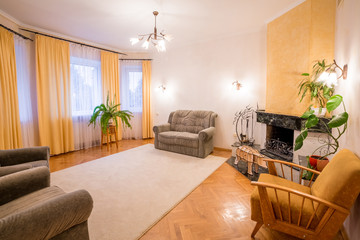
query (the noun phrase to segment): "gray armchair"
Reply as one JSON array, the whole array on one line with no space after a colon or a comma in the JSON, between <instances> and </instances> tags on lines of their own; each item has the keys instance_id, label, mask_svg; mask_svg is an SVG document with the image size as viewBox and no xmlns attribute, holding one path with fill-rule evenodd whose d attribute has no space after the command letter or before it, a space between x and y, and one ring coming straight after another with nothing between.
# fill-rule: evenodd
<instances>
[{"instance_id":1,"label":"gray armchair","mask_svg":"<svg viewBox=\"0 0 360 240\"><path fill-rule=\"evenodd\" d=\"M215 133L215 119L218 115L211 111L202 111L178 110L170 113L168 123L158 126L154 126L153 130L155 134L155 139L154 144L156 149L160 149L203 158L210 154L213 150L213 137Z\"/></svg>"},{"instance_id":2,"label":"gray armchair","mask_svg":"<svg viewBox=\"0 0 360 240\"><path fill-rule=\"evenodd\" d=\"M0 150L0 177L9 174L31 168L35 167L44 166L49 167L50 149L46 146L42 147L38 147L24 148L8 150Z\"/></svg>"},{"instance_id":3,"label":"gray armchair","mask_svg":"<svg viewBox=\"0 0 360 240\"><path fill-rule=\"evenodd\" d=\"M87 191L83 190L67 193L55 186L50 186L50 173L48 167L37 167L0 177L0 239L14 240L21 239L33 240L37 239L68 240L78 240L89 239L87 222L93 207L93 202L91 196Z\"/></svg>"}]
</instances>

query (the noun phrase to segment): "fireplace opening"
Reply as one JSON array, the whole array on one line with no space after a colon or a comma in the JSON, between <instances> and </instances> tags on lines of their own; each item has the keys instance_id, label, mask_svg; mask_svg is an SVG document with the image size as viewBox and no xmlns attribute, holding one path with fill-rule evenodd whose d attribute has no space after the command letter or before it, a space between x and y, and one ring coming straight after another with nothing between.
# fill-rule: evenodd
<instances>
[{"instance_id":1,"label":"fireplace opening","mask_svg":"<svg viewBox=\"0 0 360 240\"><path fill-rule=\"evenodd\" d=\"M271 158L275 158L292 162L293 158L293 151L294 131L291 129L289 129L275 126L267 125L266 134L266 138L265 147L266 148L261 150L261 153Z\"/></svg>"}]
</instances>

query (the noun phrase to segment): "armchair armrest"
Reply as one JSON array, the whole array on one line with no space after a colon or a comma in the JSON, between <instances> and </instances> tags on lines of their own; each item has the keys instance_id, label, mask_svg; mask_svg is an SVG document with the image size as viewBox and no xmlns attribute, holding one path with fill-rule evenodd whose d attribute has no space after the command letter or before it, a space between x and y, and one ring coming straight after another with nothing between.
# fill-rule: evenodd
<instances>
[{"instance_id":1,"label":"armchair armrest","mask_svg":"<svg viewBox=\"0 0 360 240\"><path fill-rule=\"evenodd\" d=\"M203 129L203 130L199 132L199 139L203 141L207 141L213 137L215 133L215 127L208 127L210 128Z\"/></svg>"},{"instance_id":2,"label":"armchair armrest","mask_svg":"<svg viewBox=\"0 0 360 240\"><path fill-rule=\"evenodd\" d=\"M0 205L4 204L22 196L40 189L50 186L50 173L48 168L43 166L22 171L7 175L0 178Z\"/></svg>"},{"instance_id":3,"label":"armchair armrest","mask_svg":"<svg viewBox=\"0 0 360 240\"><path fill-rule=\"evenodd\" d=\"M154 126L153 129L154 133L158 133L168 131L170 131L170 125L168 122L167 124L157 125L159 126Z\"/></svg>"},{"instance_id":4,"label":"armchair armrest","mask_svg":"<svg viewBox=\"0 0 360 240\"><path fill-rule=\"evenodd\" d=\"M15 212L15 213L5 217L0 222L0 239L49 239L74 226L81 223L86 222L90 215L93 207L93 201L89 193L84 190L79 190L77 191L61 195L46 201L42 203L22 211Z\"/></svg>"},{"instance_id":5,"label":"armchair armrest","mask_svg":"<svg viewBox=\"0 0 360 240\"><path fill-rule=\"evenodd\" d=\"M0 177L17 172L32 168L32 165L30 164L18 164L20 165L6 166L0 167Z\"/></svg>"},{"instance_id":6,"label":"armchair armrest","mask_svg":"<svg viewBox=\"0 0 360 240\"><path fill-rule=\"evenodd\" d=\"M299 184L301 183L301 179L303 174L303 170L308 171L313 173L309 183L309 187L311 183L315 176L319 175L320 173L319 171L312 169L293 163L285 161L273 159L262 159L267 162L269 171L270 174L273 175L278 176L277 169L276 171L275 163L276 163L280 164L282 173L282 177L285 178L284 170L283 169L283 165L289 166L291 170L291 181L293 181L293 168L297 168L301 169L300 171L299 180Z\"/></svg>"},{"instance_id":7,"label":"armchair armrest","mask_svg":"<svg viewBox=\"0 0 360 240\"><path fill-rule=\"evenodd\" d=\"M251 185L256 186L260 189L260 188L263 189L270 188L287 192L293 194L297 195L310 200L324 205L327 207L332 208L341 212L345 214L349 214L350 212L349 210L342 207L338 205L321 198L305 193L286 187L280 185L262 182L259 182L251 181ZM261 194L259 191L260 197L261 200Z\"/></svg>"},{"instance_id":8,"label":"armchair armrest","mask_svg":"<svg viewBox=\"0 0 360 240\"><path fill-rule=\"evenodd\" d=\"M33 161L41 160L45 160L49 161L50 155L50 151L49 147L45 146L41 147L37 147L25 148L18 149L4 150L0 150L0 165L3 166L7 166L25 163Z\"/></svg>"},{"instance_id":9,"label":"armchair armrest","mask_svg":"<svg viewBox=\"0 0 360 240\"><path fill-rule=\"evenodd\" d=\"M286 187L274 184L262 182L251 182L251 185L257 186L259 192L259 196L263 220L265 225L272 226L275 230L276 227L281 228L287 227L288 229L296 228L301 232L301 236L313 235L322 231L326 225L330 224L332 216L336 216L345 219L349 212L349 210L338 205L312 195L305 193ZM310 217L303 222L302 220L303 214L302 216L305 201L310 201L314 209ZM284 191L287 198L284 202L284 198L280 204L278 191ZM274 189L275 199L270 200L268 189ZM296 203L296 201L301 201L301 207L292 208ZM290 195L297 195L302 200L296 200ZM316 217L318 221L315 226L312 226L313 221ZM286 213L288 219L286 221L284 217ZM296 221L291 217L296 215ZM274 215L276 211L280 215ZM280 209L286 210L283 213ZM281 205L286 202L285 206ZM295 200L295 204L291 202Z\"/></svg>"}]
</instances>

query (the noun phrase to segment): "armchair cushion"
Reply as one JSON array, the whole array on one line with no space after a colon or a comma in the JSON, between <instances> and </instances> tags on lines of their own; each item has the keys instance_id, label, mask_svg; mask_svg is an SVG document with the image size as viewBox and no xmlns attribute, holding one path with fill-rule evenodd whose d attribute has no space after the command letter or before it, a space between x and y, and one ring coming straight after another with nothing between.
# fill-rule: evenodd
<instances>
[{"instance_id":1,"label":"armchair cushion","mask_svg":"<svg viewBox=\"0 0 360 240\"><path fill-rule=\"evenodd\" d=\"M339 151L327 165L311 187L311 191L312 195L313 195L331 202L348 209L350 208L357 197L360 190L360 161L358 157L353 153L350 150L344 149Z\"/></svg>"},{"instance_id":2,"label":"armchair cushion","mask_svg":"<svg viewBox=\"0 0 360 240\"><path fill-rule=\"evenodd\" d=\"M170 127L171 131L186 132L194 133L198 133L202 130L209 127L211 118L212 112L208 111L200 111L182 110L178 110L173 114L172 119L170 123Z\"/></svg>"},{"instance_id":3,"label":"armchair cushion","mask_svg":"<svg viewBox=\"0 0 360 240\"><path fill-rule=\"evenodd\" d=\"M258 180L260 182L270 183L286 187L308 194L310 194L310 188L279 177L268 174L261 174ZM257 186L252 193L251 198L251 219L257 222L263 222L263 219L261 209L259 192ZM296 195L291 195L291 216L292 222L297 222L298 220L302 203L302 198ZM278 199L279 200L282 217L287 221L289 220L288 209L288 194L283 191L277 191ZM306 225L313 214L314 210L313 204L309 200L305 200L302 212L301 223L302 226ZM270 200L275 207L275 214L277 218L280 218L280 214L274 189L268 189L268 193ZM315 217L312 222L310 228L316 226L319 220Z\"/></svg>"},{"instance_id":4,"label":"armchair cushion","mask_svg":"<svg viewBox=\"0 0 360 240\"><path fill-rule=\"evenodd\" d=\"M198 148L199 146L199 141L198 134L191 133L187 132L182 132L169 131L165 132L161 132L158 137L160 142L167 144L184 146L187 147Z\"/></svg>"}]
</instances>

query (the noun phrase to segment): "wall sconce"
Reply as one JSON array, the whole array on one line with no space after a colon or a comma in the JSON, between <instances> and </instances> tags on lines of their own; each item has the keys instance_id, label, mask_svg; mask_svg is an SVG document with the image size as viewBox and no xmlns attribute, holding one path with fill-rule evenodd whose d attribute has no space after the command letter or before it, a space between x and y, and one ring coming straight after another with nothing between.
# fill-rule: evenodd
<instances>
[{"instance_id":1,"label":"wall sconce","mask_svg":"<svg viewBox=\"0 0 360 240\"><path fill-rule=\"evenodd\" d=\"M235 86L236 90L240 90L240 89L242 86L242 84L237 80L233 82L232 85Z\"/></svg>"},{"instance_id":2,"label":"wall sconce","mask_svg":"<svg viewBox=\"0 0 360 240\"><path fill-rule=\"evenodd\" d=\"M329 87L333 86L337 86L337 80L341 78L342 77L345 81L347 78L348 66L346 63L342 69L338 64L337 64L335 60L333 60L333 63L329 65L329 67L323 72L321 74L318 79L318 81L323 82ZM341 71L341 75L338 77L337 78L336 69L338 69Z\"/></svg>"},{"instance_id":3,"label":"wall sconce","mask_svg":"<svg viewBox=\"0 0 360 240\"><path fill-rule=\"evenodd\" d=\"M158 87L162 92L165 92L166 88L163 84Z\"/></svg>"}]
</instances>

